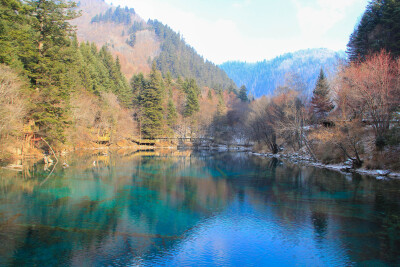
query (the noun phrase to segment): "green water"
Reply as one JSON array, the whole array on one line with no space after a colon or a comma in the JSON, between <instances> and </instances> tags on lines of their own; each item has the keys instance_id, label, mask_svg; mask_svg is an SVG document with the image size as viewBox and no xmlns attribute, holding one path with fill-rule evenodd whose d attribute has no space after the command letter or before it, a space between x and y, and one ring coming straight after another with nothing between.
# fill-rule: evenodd
<instances>
[{"instance_id":1,"label":"green water","mask_svg":"<svg viewBox=\"0 0 400 267\"><path fill-rule=\"evenodd\" d=\"M243 153L180 152L157 153L134 153L117 151L106 154L79 155L71 154L60 160L69 163L70 168L62 168L62 164L58 164L51 175L52 166L46 171L43 164L33 164L25 167L23 173L0 169L0 266L395 266L400 264L400 181L377 180L359 175L343 175L325 170L298 166L272 159L264 159Z\"/></svg>"}]
</instances>

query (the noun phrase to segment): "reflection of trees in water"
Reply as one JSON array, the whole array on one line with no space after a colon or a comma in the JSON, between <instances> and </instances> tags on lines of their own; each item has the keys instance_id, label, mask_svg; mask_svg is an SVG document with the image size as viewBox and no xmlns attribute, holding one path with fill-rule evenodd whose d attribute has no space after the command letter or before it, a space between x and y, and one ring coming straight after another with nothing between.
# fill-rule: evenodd
<instances>
[{"instance_id":1,"label":"reflection of trees in water","mask_svg":"<svg viewBox=\"0 0 400 267\"><path fill-rule=\"evenodd\" d=\"M64 247L62 256L66 259L73 258L72 251L89 251L94 249L92 245L107 242L121 235L116 233L122 213L120 209L125 205L125 200L117 197L118 193L118 179L114 179L117 170L110 159L108 165L97 165L97 169L89 166L95 155L84 159L77 160L77 165L82 168L59 169L47 183L41 187L37 185L46 173L40 174L27 180L20 173L15 180L14 175L8 178L14 179L11 183L12 187L2 186L0 205L7 199L12 204L22 208L17 209L22 213L19 219L11 223L7 221L4 227L0 219L1 230L7 229L8 234L1 234L0 239L6 239L8 246L1 246L0 253L0 259L27 259L27 255L43 255L44 245L47 249L43 258L35 258L38 264L52 265L53 259L59 259L60 255L51 254L60 246ZM29 192L29 196L19 189L34 181L34 186ZM106 213L102 205L108 201L115 201L114 205L107 208ZM100 184L100 179L107 184L107 189ZM82 193L83 197L74 196L74 193ZM21 262L17 261L12 263L17 265ZM73 196L59 197L66 194ZM113 188L114 181L117 186ZM142 235L141 239L146 239Z\"/></svg>"},{"instance_id":2,"label":"reflection of trees in water","mask_svg":"<svg viewBox=\"0 0 400 267\"><path fill-rule=\"evenodd\" d=\"M327 230L328 222L326 213L313 211L311 214L311 219L314 229L316 236L317 243L318 242L322 242L325 237L327 233Z\"/></svg>"},{"instance_id":3,"label":"reflection of trees in water","mask_svg":"<svg viewBox=\"0 0 400 267\"><path fill-rule=\"evenodd\" d=\"M399 264L400 260L400 254L399 250L400 244L400 208L398 203L391 201L394 199L400 200L400 198L398 194L398 190L391 190L388 192L379 187L375 192L375 198L374 207L376 212L381 215L379 218L379 225L382 226L379 233L380 235L379 243L381 251L386 252L379 256L385 257L385 260L395 263ZM397 261L393 260L397 258Z\"/></svg>"},{"instance_id":4,"label":"reflection of trees in water","mask_svg":"<svg viewBox=\"0 0 400 267\"><path fill-rule=\"evenodd\" d=\"M235 179L229 179L229 184L241 199L247 199L261 212L272 212L285 226L286 231L299 225L309 224L314 229L315 237L318 247L327 242L340 242L342 246L347 247L350 254L357 261L371 259L379 259L389 262L398 262L400 253L398 249L400 232L399 219L400 181L378 181L373 178L363 177L357 174L350 177L326 170L299 166L287 163L283 164L279 161L254 159L250 157L243 169L248 170L245 182L241 179L244 175L234 175ZM229 166L225 171L240 169L241 165L235 163L234 167ZM374 253L360 253L364 251L371 251L370 246L375 247ZM265 206L273 207L266 211ZM258 172L250 171L258 168ZM229 155L225 160L229 162ZM334 223L333 227L327 226Z\"/></svg>"},{"instance_id":5,"label":"reflection of trees in water","mask_svg":"<svg viewBox=\"0 0 400 267\"><path fill-rule=\"evenodd\" d=\"M223 206L228 196L226 184L225 180L214 181L211 173L203 160L193 157L169 158L152 158L143 158L137 168L133 173L134 178L141 177L137 185L157 192L157 198L176 206L176 208L181 209L193 210L197 212L206 212L208 207L215 210L219 208L214 206Z\"/></svg>"},{"instance_id":6,"label":"reflection of trees in water","mask_svg":"<svg viewBox=\"0 0 400 267\"><path fill-rule=\"evenodd\" d=\"M373 256L389 261L398 258L399 252L395 249L399 242L393 236L398 237L396 216L399 212L399 181L382 181L356 176L351 179L333 172L283 163L277 159L268 160L239 153L198 153L176 155L138 155L134 153L99 153L78 157L71 155L66 159L71 167L66 169L57 168L53 176L41 187L37 186L46 174L38 172L29 179L14 174L9 177L0 175L1 179L0 201L13 201L23 209L14 211L22 214L13 220L9 214L0 213L8 222L0 220L0 229L6 229L10 233L0 234L0 241L10 246L0 248L0 258L4 259L16 251L16 256L23 257L42 254L43 246L47 247L49 253L37 262L49 264L57 252L56 248L64 247L63 257L77 263L86 263L90 255L97 257L100 265L107 258L119 259L122 265L126 264L134 257L140 257L169 250L194 227L202 220L223 211L236 200L243 205L250 205L259 212L279 219L284 229L296 234L299 225L308 225L313 229L316 242L322 244L333 236L351 251L361 251L367 243L378 242L385 253ZM375 231L357 235L354 219L358 229L371 229ZM28 183L33 183L29 190L21 191ZM118 248L113 252L106 248ZM17 266L24 262L12 262ZM98 163L93 167L93 160Z\"/></svg>"}]
</instances>

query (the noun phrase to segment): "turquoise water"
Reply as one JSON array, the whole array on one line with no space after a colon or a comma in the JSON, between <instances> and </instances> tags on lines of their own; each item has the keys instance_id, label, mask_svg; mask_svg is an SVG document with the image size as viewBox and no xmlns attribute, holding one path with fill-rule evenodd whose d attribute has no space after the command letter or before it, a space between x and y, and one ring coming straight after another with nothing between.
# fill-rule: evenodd
<instances>
[{"instance_id":1,"label":"turquoise water","mask_svg":"<svg viewBox=\"0 0 400 267\"><path fill-rule=\"evenodd\" d=\"M32 164L21 173L0 169L0 266L394 266L400 264L400 182L380 180L356 175L343 175L330 171L293 165L274 159L263 159L243 153L178 152L172 153L132 153L119 151L95 155L69 155L64 159L71 167L63 169L60 163L49 177L52 167L45 171L43 164Z\"/></svg>"}]
</instances>

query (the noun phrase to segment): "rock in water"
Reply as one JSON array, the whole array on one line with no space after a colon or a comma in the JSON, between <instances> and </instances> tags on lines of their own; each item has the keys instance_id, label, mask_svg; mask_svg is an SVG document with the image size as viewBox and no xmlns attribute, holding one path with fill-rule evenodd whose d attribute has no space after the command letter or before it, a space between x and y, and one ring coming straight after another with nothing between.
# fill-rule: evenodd
<instances>
[{"instance_id":1,"label":"rock in water","mask_svg":"<svg viewBox=\"0 0 400 267\"><path fill-rule=\"evenodd\" d=\"M389 170L377 170L377 174L380 176L387 176L392 172Z\"/></svg>"}]
</instances>

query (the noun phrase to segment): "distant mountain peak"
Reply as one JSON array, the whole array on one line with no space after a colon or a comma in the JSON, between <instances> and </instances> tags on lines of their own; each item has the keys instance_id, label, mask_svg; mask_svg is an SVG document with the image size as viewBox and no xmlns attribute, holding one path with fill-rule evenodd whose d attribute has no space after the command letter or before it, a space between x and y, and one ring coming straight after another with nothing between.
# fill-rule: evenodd
<instances>
[{"instance_id":1,"label":"distant mountain peak","mask_svg":"<svg viewBox=\"0 0 400 267\"><path fill-rule=\"evenodd\" d=\"M286 77L288 73L296 74L306 86L306 94L310 95L315 85L320 69L323 68L329 77L336 73L337 66L340 61L347 60L347 57L344 51L335 51L325 48L312 48L284 54L269 60L264 60L254 63L249 63L237 61L232 61L221 64L220 67L227 73L229 77L235 81L238 86L244 84L255 97L259 97L263 95L271 95L277 86L284 85Z\"/></svg>"}]
</instances>

